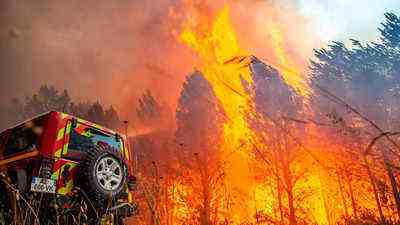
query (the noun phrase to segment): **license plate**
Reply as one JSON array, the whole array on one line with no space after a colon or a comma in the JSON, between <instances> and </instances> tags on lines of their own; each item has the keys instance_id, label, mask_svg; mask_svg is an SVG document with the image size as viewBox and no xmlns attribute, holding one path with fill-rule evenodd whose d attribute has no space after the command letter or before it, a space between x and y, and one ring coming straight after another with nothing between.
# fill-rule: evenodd
<instances>
[{"instance_id":1,"label":"license plate","mask_svg":"<svg viewBox=\"0 0 400 225\"><path fill-rule=\"evenodd\" d=\"M51 193L55 193L56 191L56 182L55 180L42 178L37 177L33 177L31 185L31 191L38 192Z\"/></svg>"}]
</instances>

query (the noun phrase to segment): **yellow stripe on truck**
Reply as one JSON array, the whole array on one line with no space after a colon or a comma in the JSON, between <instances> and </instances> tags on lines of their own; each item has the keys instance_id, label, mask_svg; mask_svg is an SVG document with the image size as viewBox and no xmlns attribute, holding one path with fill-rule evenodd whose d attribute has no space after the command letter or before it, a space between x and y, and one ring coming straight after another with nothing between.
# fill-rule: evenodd
<instances>
[{"instance_id":1,"label":"yellow stripe on truck","mask_svg":"<svg viewBox=\"0 0 400 225\"><path fill-rule=\"evenodd\" d=\"M61 114L61 119L66 119L64 118L68 117L68 114L62 113Z\"/></svg>"},{"instance_id":2,"label":"yellow stripe on truck","mask_svg":"<svg viewBox=\"0 0 400 225\"><path fill-rule=\"evenodd\" d=\"M63 148L58 149L54 154L56 158L57 156L58 158L62 156L61 155Z\"/></svg>"},{"instance_id":3,"label":"yellow stripe on truck","mask_svg":"<svg viewBox=\"0 0 400 225\"><path fill-rule=\"evenodd\" d=\"M63 155L66 155L68 151L68 148L69 144L67 143L65 144L64 144L62 148L61 148L56 151L55 151L54 155L56 158L60 158L62 154Z\"/></svg>"},{"instance_id":4,"label":"yellow stripe on truck","mask_svg":"<svg viewBox=\"0 0 400 225\"><path fill-rule=\"evenodd\" d=\"M71 191L73 187L73 179L69 179L71 180L68 180L67 184L59 189L57 192L58 194L62 194L64 195L70 192L71 192Z\"/></svg>"},{"instance_id":5,"label":"yellow stripe on truck","mask_svg":"<svg viewBox=\"0 0 400 225\"><path fill-rule=\"evenodd\" d=\"M63 139L65 131L65 127L61 128L58 132L58 133L56 141L59 141Z\"/></svg>"},{"instance_id":6,"label":"yellow stripe on truck","mask_svg":"<svg viewBox=\"0 0 400 225\"><path fill-rule=\"evenodd\" d=\"M51 179L56 180L58 180L59 176L59 171L61 170L58 170L52 173L54 174L51 175Z\"/></svg>"}]
</instances>

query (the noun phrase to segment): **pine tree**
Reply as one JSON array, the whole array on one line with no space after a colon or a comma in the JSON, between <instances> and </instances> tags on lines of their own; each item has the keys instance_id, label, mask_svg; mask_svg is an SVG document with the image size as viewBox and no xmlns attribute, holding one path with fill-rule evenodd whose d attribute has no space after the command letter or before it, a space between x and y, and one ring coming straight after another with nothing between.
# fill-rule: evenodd
<instances>
[{"instance_id":1,"label":"pine tree","mask_svg":"<svg viewBox=\"0 0 400 225\"><path fill-rule=\"evenodd\" d=\"M136 113L138 117L141 121L145 123L149 123L157 121L160 119L162 111L161 106L153 96L150 90L148 88L146 91L141 97L138 101L139 105L136 110Z\"/></svg>"},{"instance_id":2,"label":"pine tree","mask_svg":"<svg viewBox=\"0 0 400 225\"><path fill-rule=\"evenodd\" d=\"M393 13L385 13L385 17L386 19L385 23L382 23L382 28L378 28L381 34L381 40L383 44L388 46L392 48L399 48L400 46L400 17Z\"/></svg>"},{"instance_id":3,"label":"pine tree","mask_svg":"<svg viewBox=\"0 0 400 225\"><path fill-rule=\"evenodd\" d=\"M187 179L190 179L187 184L191 184L195 194L194 198L197 199L197 204L201 206L198 210L199 215L198 219L200 224L205 225L211 224L212 207L218 207L211 201L218 193L217 189L221 181L218 180L222 172L219 149L222 138L224 115L219 103L209 83L200 72L195 72L189 76L184 84L178 104L176 115L177 126L176 139L181 147L178 154L183 169L189 171L192 175Z\"/></svg>"},{"instance_id":4,"label":"pine tree","mask_svg":"<svg viewBox=\"0 0 400 225\"><path fill-rule=\"evenodd\" d=\"M106 110L103 105L98 102L93 103L87 102L73 102L67 90L60 91L52 86L42 85L38 91L31 96L27 97L22 101L16 98L12 99L11 106L7 111L3 110L3 124L15 124L43 113L50 111L58 111L68 113L73 115L99 124L113 129L120 128L120 123L117 111L111 106Z\"/></svg>"},{"instance_id":5,"label":"pine tree","mask_svg":"<svg viewBox=\"0 0 400 225\"><path fill-rule=\"evenodd\" d=\"M385 221L376 187L376 177L384 174L375 175L380 171L385 171L392 190L392 196L396 206L397 213L400 219L400 196L393 165L398 160L394 150L389 150L388 143L381 145L367 154L360 146L366 145L376 134L377 130L364 120L356 122L359 116L353 113L348 106L339 103L327 98L325 90L346 101L350 105L355 108L365 117L374 122L377 126L386 131L398 130L399 126L400 106L400 21L399 17L392 13L385 13L386 20L379 29L381 36L381 43L372 42L364 44L357 40L351 40L352 44L348 46L340 42L334 42L326 48L315 50L315 59L311 61L312 82L314 85L316 94L312 100L315 107L315 112L320 113L320 119L327 119L346 136L351 136L351 139L327 129L328 134L339 136L342 140L350 139L348 144L353 150L348 149L348 154L359 156L359 163L365 167L368 172L371 186L373 187L377 208L380 213L380 220ZM374 154L382 164L377 164L372 167L368 166L368 158L372 158Z\"/></svg>"},{"instance_id":6,"label":"pine tree","mask_svg":"<svg viewBox=\"0 0 400 225\"><path fill-rule=\"evenodd\" d=\"M55 88L51 86L44 85L40 87L38 92L31 97L27 97L25 101L24 116L30 117L39 114L49 111L53 110L60 111L65 111L69 105L71 100L67 91L65 90L61 93Z\"/></svg>"},{"instance_id":7,"label":"pine tree","mask_svg":"<svg viewBox=\"0 0 400 225\"><path fill-rule=\"evenodd\" d=\"M297 224L299 215L296 212L302 204L297 199L302 199L301 194L295 191L296 183L305 176L305 171L295 171L294 169L299 152L299 147L294 139L303 136L302 125L292 121L302 119L302 100L291 87L286 84L277 70L253 57L250 67L252 73L253 85L252 90L256 112L251 112L249 118L249 123L257 133L259 140L262 144L258 146L255 142L254 151L255 158L264 162L269 161L261 173L274 184L278 204L277 204L280 215L280 223L285 223L284 212L284 208L288 209L288 220L289 224L293 225ZM284 199L288 200L285 207ZM251 115L256 113L258 115Z\"/></svg>"}]
</instances>

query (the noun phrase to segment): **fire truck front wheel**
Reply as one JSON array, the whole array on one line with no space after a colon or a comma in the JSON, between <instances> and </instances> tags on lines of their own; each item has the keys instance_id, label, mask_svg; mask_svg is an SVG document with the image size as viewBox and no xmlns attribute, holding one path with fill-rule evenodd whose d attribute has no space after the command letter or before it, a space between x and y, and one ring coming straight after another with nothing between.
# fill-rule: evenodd
<instances>
[{"instance_id":1,"label":"fire truck front wheel","mask_svg":"<svg viewBox=\"0 0 400 225\"><path fill-rule=\"evenodd\" d=\"M98 203L105 202L108 200L118 198L123 192L126 185L128 173L127 172L127 168L122 155L119 151L108 146L98 146L95 148L90 150L85 160L83 161L80 173L81 181L81 187L86 193L90 197L94 200L98 201Z\"/></svg>"}]
</instances>

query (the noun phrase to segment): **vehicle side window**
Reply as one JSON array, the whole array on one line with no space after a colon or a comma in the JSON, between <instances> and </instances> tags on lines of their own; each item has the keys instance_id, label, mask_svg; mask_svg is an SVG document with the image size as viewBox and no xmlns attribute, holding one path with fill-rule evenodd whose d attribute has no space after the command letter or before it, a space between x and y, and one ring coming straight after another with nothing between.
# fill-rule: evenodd
<instances>
[{"instance_id":1,"label":"vehicle side window","mask_svg":"<svg viewBox=\"0 0 400 225\"><path fill-rule=\"evenodd\" d=\"M121 149L121 139L117 138L113 135L111 135L101 132L101 131L91 127L87 127L84 129L72 129L70 135L70 140L68 149L68 153L72 152L77 152L84 153L99 144L108 145L116 149Z\"/></svg>"},{"instance_id":2,"label":"vehicle side window","mask_svg":"<svg viewBox=\"0 0 400 225\"><path fill-rule=\"evenodd\" d=\"M31 128L21 127L12 131L5 146L3 153L3 156L7 157L8 156L17 153L34 149L36 147L38 138L36 134L33 132Z\"/></svg>"}]
</instances>

